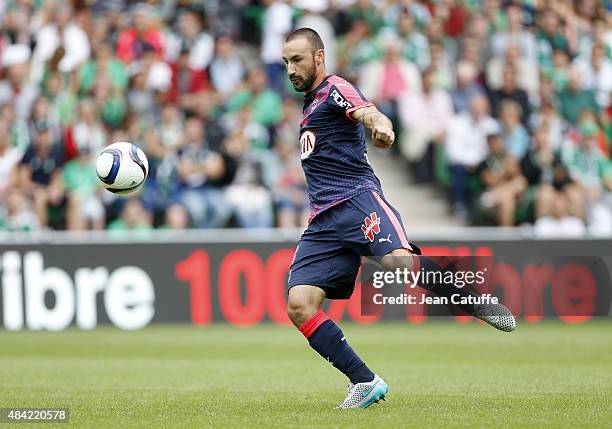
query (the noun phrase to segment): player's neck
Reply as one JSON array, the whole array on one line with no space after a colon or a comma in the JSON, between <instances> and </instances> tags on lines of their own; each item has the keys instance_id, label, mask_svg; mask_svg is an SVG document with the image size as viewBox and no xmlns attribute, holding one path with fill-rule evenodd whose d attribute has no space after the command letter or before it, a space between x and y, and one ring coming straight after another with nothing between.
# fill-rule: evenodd
<instances>
[{"instance_id":1,"label":"player's neck","mask_svg":"<svg viewBox=\"0 0 612 429\"><path fill-rule=\"evenodd\" d=\"M323 68L317 75L317 76L311 87L308 90L304 91L304 95L306 96L317 88L318 88L321 83L327 78L328 74L325 68Z\"/></svg>"}]
</instances>

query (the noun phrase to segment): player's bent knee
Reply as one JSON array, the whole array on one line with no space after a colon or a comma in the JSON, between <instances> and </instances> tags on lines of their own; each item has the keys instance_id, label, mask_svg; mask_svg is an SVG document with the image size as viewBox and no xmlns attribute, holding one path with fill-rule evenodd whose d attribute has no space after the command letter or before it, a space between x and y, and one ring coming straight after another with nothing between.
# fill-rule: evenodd
<instances>
[{"instance_id":1,"label":"player's bent knee","mask_svg":"<svg viewBox=\"0 0 612 429\"><path fill-rule=\"evenodd\" d=\"M287 306L287 314L294 325L298 327L310 319L320 308L325 297L325 293L317 287L302 285L292 287L289 291Z\"/></svg>"},{"instance_id":2,"label":"player's bent knee","mask_svg":"<svg viewBox=\"0 0 612 429\"><path fill-rule=\"evenodd\" d=\"M289 318L296 327L300 326L310 319L319 309L311 306L303 300L295 299L288 299L287 312Z\"/></svg>"}]
</instances>

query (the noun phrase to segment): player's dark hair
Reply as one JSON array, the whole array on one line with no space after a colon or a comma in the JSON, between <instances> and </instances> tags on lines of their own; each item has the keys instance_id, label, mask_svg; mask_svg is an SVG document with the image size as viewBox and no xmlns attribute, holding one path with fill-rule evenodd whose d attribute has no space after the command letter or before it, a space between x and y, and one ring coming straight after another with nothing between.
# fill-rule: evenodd
<instances>
[{"instance_id":1,"label":"player's dark hair","mask_svg":"<svg viewBox=\"0 0 612 429\"><path fill-rule=\"evenodd\" d=\"M288 42L301 37L306 38L311 46L313 55L316 51L320 49L324 49L324 45L322 40L318 33L314 30L310 28L305 27L299 28L293 31L286 37L285 42Z\"/></svg>"}]
</instances>

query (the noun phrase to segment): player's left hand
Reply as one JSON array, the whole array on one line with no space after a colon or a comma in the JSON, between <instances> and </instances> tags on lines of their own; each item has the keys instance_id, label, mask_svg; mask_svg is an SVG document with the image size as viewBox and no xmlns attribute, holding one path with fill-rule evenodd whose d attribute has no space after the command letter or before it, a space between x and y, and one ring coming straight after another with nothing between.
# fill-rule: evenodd
<instances>
[{"instance_id":1,"label":"player's left hand","mask_svg":"<svg viewBox=\"0 0 612 429\"><path fill-rule=\"evenodd\" d=\"M395 136L392 128L388 127L379 127L381 126L372 128L372 140L375 147L382 148L387 148L391 146L394 142Z\"/></svg>"}]
</instances>

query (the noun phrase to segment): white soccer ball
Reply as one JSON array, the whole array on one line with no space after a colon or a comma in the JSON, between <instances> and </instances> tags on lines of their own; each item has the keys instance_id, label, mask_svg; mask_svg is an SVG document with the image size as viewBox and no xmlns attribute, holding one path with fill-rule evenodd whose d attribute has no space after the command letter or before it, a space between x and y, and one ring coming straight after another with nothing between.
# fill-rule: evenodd
<instances>
[{"instance_id":1,"label":"white soccer ball","mask_svg":"<svg viewBox=\"0 0 612 429\"><path fill-rule=\"evenodd\" d=\"M128 142L117 142L106 147L98 156L96 162L96 170L98 177L103 183L104 187L111 192L118 194L127 194L136 191L144 182L148 173L148 161L143 151L136 146Z\"/></svg>"}]
</instances>

